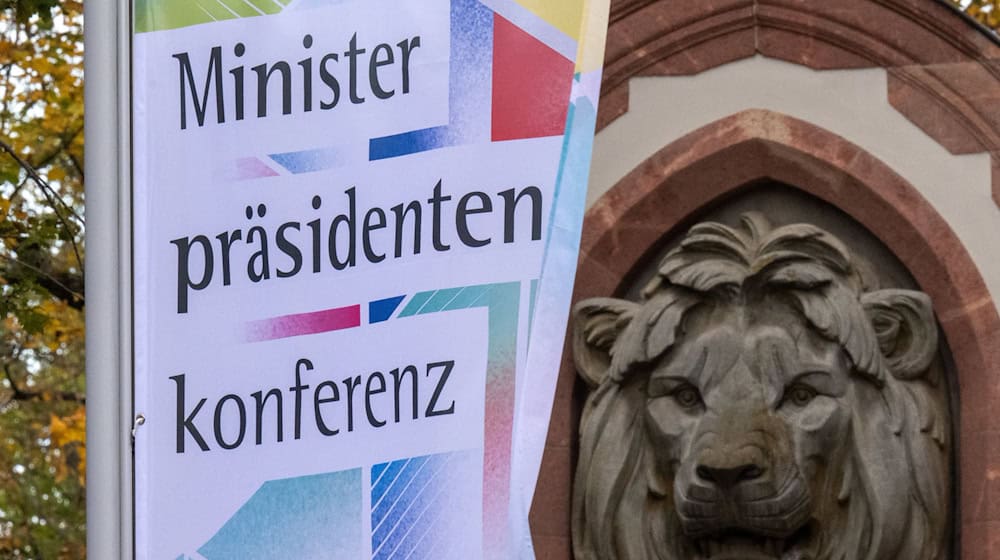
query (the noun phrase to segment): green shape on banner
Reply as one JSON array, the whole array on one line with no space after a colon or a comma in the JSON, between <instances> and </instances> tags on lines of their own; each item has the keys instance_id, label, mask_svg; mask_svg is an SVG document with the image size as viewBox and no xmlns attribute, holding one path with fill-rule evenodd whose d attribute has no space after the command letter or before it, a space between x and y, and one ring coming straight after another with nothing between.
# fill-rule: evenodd
<instances>
[{"instance_id":1,"label":"green shape on banner","mask_svg":"<svg viewBox=\"0 0 1000 560\"><path fill-rule=\"evenodd\" d=\"M134 0L135 29L136 33L173 29L217 21L276 14L283 10L290 0Z\"/></svg>"}]
</instances>

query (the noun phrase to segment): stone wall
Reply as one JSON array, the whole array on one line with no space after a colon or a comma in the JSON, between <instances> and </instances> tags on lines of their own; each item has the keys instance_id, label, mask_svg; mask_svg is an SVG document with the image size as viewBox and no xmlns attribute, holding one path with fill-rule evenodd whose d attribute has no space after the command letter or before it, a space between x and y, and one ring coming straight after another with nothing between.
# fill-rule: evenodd
<instances>
[{"instance_id":1,"label":"stone wall","mask_svg":"<svg viewBox=\"0 0 1000 560\"><path fill-rule=\"evenodd\" d=\"M659 247L663 239L687 225L702 210L748 184L765 179L792 185L843 210L889 247L932 300L957 370L958 530L962 560L989 560L1000 555L1000 408L1000 240L1000 46L943 3L930 0L828 1L755 0L664 2L625 0L613 2L600 118L575 299L622 294L634 269ZM563 365L531 520L538 559L571 559L570 502L582 391L567 351Z\"/></svg>"}]
</instances>

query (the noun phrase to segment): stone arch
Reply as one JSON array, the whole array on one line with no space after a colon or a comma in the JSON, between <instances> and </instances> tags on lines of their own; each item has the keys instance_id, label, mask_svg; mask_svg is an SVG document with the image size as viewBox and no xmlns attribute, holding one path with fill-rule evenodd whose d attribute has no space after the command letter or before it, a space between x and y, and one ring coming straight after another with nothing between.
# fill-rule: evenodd
<instances>
[{"instance_id":1,"label":"stone arch","mask_svg":"<svg viewBox=\"0 0 1000 560\"><path fill-rule=\"evenodd\" d=\"M620 180L586 213L574 301L622 292L630 272L672 234L709 205L745 185L765 179L792 185L846 212L891 250L932 298L943 332L954 355L961 408L958 417L958 529L962 542L962 558L990 558L989 537L995 526L983 505L998 496L1000 488L989 486L987 451L996 447L993 412L1000 409L1000 316L978 270L956 235L914 187L875 157L840 136L803 121L770 111L752 110L730 116L692 132L661 149ZM539 558L569 558L569 507L580 399L574 368L567 352L560 372L550 431L531 518Z\"/></svg>"},{"instance_id":2,"label":"stone arch","mask_svg":"<svg viewBox=\"0 0 1000 560\"><path fill-rule=\"evenodd\" d=\"M731 62L753 56L773 58L820 70L882 67L888 72L886 97L894 108L953 154L991 153L993 162L993 196L1000 205L1000 110L1000 39L975 24L946 0L832 0L821 2L794 0L726 0L715 2L665 2L653 0L614 0L611 9L598 127L603 128L628 111L628 82L635 77L691 75Z\"/></svg>"}]
</instances>

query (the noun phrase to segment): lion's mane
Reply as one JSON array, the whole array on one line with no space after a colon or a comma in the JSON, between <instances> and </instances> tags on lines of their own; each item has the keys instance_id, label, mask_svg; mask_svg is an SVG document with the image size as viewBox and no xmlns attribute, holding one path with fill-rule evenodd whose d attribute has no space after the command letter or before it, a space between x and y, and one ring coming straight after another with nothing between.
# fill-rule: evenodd
<instances>
[{"instance_id":1,"label":"lion's mane","mask_svg":"<svg viewBox=\"0 0 1000 560\"><path fill-rule=\"evenodd\" d=\"M751 297L764 291L783 294L819 335L839 343L852 363L853 381L881 398L852 400L850 451L831 459L828 495L817 497L816 514L821 519L816 560L943 560L950 555L951 494L948 414L936 344L936 327L925 295L903 290L867 292L846 248L832 235L811 225L797 224L773 228L760 215L746 215L739 229L715 223L699 224L665 257L638 304L608 297L588 300L576 305L574 343L578 366L591 388L580 424L581 440L573 495L573 541L576 560L680 560L696 557L685 545L673 499L673 487L650 489L651 443L644 428L644 385L650 366L665 356L682 333L685 314L700 305ZM601 374L587 374L580 361ZM596 350L603 358L585 357ZM912 325L930 325L922 331Z\"/></svg>"}]
</instances>

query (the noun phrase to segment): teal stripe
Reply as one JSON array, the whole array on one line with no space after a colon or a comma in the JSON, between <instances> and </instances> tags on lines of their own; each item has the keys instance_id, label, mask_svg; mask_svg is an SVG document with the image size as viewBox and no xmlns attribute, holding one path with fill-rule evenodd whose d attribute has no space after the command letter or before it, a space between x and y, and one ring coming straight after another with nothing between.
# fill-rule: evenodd
<instances>
[{"instance_id":1,"label":"teal stripe","mask_svg":"<svg viewBox=\"0 0 1000 560\"><path fill-rule=\"evenodd\" d=\"M404 309L399 315L399 317L408 317L416 314L420 309L433 295L436 291L429 291L425 292L422 292L415 295L413 297Z\"/></svg>"},{"instance_id":2,"label":"teal stripe","mask_svg":"<svg viewBox=\"0 0 1000 560\"><path fill-rule=\"evenodd\" d=\"M420 309L419 313L423 314L436 312L441 310L457 295L461 292L463 288L451 288L440 290Z\"/></svg>"},{"instance_id":3,"label":"teal stripe","mask_svg":"<svg viewBox=\"0 0 1000 560\"><path fill-rule=\"evenodd\" d=\"M488 286L478 285L480 286L470 286L463 289L461 293L448 303L444 309L446 311L464 309L471 307L479 298L489 290Z\"/></svg>"}]
</instances>

